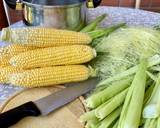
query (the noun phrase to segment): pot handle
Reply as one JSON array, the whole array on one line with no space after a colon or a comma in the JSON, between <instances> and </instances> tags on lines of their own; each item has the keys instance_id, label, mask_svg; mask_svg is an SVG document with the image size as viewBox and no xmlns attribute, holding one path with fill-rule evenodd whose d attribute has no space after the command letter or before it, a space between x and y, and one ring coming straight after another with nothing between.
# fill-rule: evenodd
<instances>
[{"instance_id":1,"label":"pot handle","mask_svg":"<svg viewBox=\"0 0 160 128\"><path fill-rule=\"evenodd\" d=\"M21 5L21 1L19 0L5 0L6 4L11 8L13 9L17 9L17 5L18 7L20 3Z\"/></svg>"},{"instance_id":2,"label":"pot handle","mask_svg":"<svg viewBox=\"0 0 160 128\"><path fill-rule=\"evenodd\" d=\"M88 2L87 6L90 8L96 8L97 7L101 4L102 0L88 0Z\"/></svg>"}]
</instances>

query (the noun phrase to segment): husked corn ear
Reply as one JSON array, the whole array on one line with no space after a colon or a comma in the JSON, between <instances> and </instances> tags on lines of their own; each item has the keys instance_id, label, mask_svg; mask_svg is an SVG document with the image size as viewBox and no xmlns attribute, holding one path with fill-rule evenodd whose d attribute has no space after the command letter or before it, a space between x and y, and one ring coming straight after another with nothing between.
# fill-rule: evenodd
<instances>
[{"instance_id":1,"label":"husked corn ear","mask_svg":"<svg viewBox=\"0 0 160 128\"><path fill-rule=\"evenodd\" d=\"M8 66L6 67L1 67L0 70L0 83L5 84L9 83L9 78L12 73L17 73L22 71L22 69L16 68L12 66Z\"/></svg>"},{"instance_id":2,"label":"husked corn ear","mask_svg":"<svg viewBox=\"0 0 160 128\"><path fill-rule=\"evenodd\" d=\"M11 45L5 46L0 48L0 58L9 57L11 57L20 53L35 49L38 47L33 47L25 45L17 44L13 44Z\"/></svg>"},{"instance_id":3,"label":"husked corn ear","mask_svg":"<svg viewBox=\"0 0 160 128\"><path fill-rule=\"evenodd\" d=\"M32 27L28 28L5 28L2 30L1 39L3 41L5 41L13 43L26 44L39 47L43 47L58 46L66 45L81 44L89 44L92 40L90 36L88 34L77 32L72 31L55 29L51 28L41 28Z\"/></svg>"},{"instance_id":4,"label":"husked corn ear","mask_svg":"<svg viewBox=\"0 0 160 128\"><path fill-rule=\"evenodd\" d=\"M14 85L26 87L33 87L46 86L51 85L62 84L70 82L76 82L85 80L89 78L90 76L90 69L85 66L81 65L72 65L68 66L57 66L51 67L39 68L25 71L21 73L16 73L11 75L10 79L10 83Z\"/></svg>"},{"instance_id":5,"label":"husked corn ear","mask_svg":"<svg viewBox=\"0 0 160 128\"><path fill-rule=\"evenodd\" d=\"M11 57L20 53L35 49L38 47L32 47L24 45L17 44L13 44L11 45L5 46L0 48L0 67L5 67L10 65L9 61Z\"/></svg>"},{"instance_id":6,"label":"husked corn ear","mask_svg":"<svg viewBox=\"0 0 160 128\"><path fill-rule=\"evenodd\" d=\"M10 61L10 57L4 57L0 58L0 67L5 67L10 66L9 59Z\"/></svg>"},{"instance_id":7,"label":"husked corn ear","mask_svg":"<svg viewBox=\"0 0 160 128\"><path fill-rule=\"evenodd\" d=\"M52 47L40 49L30 51L19 54L18 55L11 58L10 60L10 64L14 66L24 68L24 69L40 67L54 66L61 65L69 65L80 64L88 62L93 59L96 55L96 51L90 47L86 45L69 45L71 46L66 46Z\"/></svg>"}]
</instances>

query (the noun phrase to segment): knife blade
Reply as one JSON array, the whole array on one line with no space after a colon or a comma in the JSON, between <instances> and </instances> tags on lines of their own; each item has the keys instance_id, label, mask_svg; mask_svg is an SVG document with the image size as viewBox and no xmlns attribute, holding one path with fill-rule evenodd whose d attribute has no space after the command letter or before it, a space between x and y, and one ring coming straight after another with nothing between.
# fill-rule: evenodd
<instances>
[{"instance_id":1,"label":"knife blade","mask_svg":"<svg viewBox=\"0 0 160 128\"><path fill-rule=\"evenodd\" d=\"M67 87L57 92L45 97L35 101L31 101L17 107L1 114L0 115L0 128L7 128L15 124L22 119L28 116L38 116L42 115L44 116L65 105L68 103L69 103L80 96L94 89L98 82L98 79L96 78L92 79L90 79L82 82L76 83L72 83L66 84Z\"/></svg>"}]
</instances>

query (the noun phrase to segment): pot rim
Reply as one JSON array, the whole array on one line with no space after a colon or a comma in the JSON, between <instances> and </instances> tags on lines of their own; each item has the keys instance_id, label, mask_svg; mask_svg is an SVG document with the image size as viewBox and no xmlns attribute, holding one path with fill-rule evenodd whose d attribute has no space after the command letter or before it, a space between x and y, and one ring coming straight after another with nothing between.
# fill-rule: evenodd
<instances>
[{"instance_id":1,"label":"pot rim","mask_svg":"<svg viewBox=\"0 0 160 128\"><path fill-rule=\"evenodd\" d=\"M81 3L72 4L66 5L68 4L62 5L45 5L39 4L35 4L28 2L27 2L23 0L22 1L22 3L28 5L26 6L30 6L34 7L32 6L39 8L65 8L76 7L82 5L86 3L86 1L80 2Z\"/></svg>"}]
</instances>

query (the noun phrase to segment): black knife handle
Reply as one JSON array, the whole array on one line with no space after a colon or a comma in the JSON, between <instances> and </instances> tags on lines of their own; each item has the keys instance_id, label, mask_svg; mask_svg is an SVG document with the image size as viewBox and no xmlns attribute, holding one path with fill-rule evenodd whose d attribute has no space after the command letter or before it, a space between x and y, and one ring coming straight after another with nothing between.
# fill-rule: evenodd
<instances>
[{"instance_id":1,"label":"black knife handle","mask_svg":"<svg viewBox=\"0 0 160 128\"><path fill-rule=\"evenodd\" d=\"M39 116L41 113L37 107L33 102L29 102L27 103L26 103L22 105L8 111L1 114L0 115L0 128L8 128L8 127L13 125L15 124L23 118L29 116Z\"/></svg>"}]
</instances>

